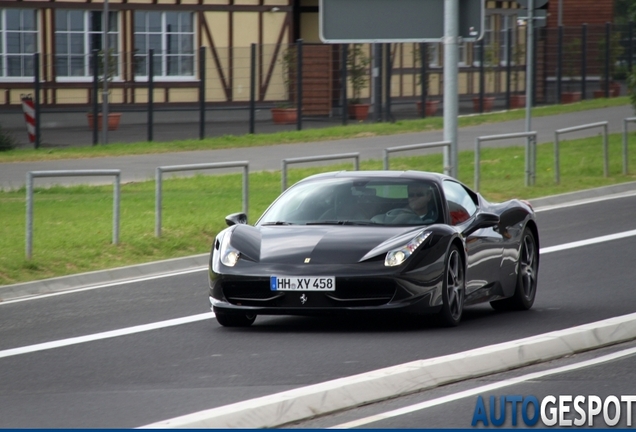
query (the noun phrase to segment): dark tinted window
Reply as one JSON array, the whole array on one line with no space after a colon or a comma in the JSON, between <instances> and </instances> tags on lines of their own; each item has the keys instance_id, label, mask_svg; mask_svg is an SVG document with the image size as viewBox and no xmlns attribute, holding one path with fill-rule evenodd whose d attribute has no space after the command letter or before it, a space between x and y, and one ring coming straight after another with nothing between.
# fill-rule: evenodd
<instances>
[{"instance_id":1,"label":"dark tinted window","mask_svg":"<svg viewBox=\"0 0 636 432\"><path fill-rule=\"evenodd\" d=\"M449 180L443 182L444 193L448 203L451 220L451 225L457 225L469 219L477 210L477 206L471 195L461 184Z\"/></svg>"}]
</instances>

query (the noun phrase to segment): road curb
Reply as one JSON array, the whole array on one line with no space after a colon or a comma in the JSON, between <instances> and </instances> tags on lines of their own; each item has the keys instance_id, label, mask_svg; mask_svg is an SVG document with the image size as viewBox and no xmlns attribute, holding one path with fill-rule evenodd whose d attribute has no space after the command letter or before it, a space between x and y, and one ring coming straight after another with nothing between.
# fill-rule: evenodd
<instances>
[{"instance_id":1,"label":"road curb","mask_svg":"<svg viewBox=\"0 0 636 432\"><path fill-rule=\"evenodd\" d=\"M141 428L271 428L333 412L433 388L442 385L491 374L558 358L572 354L636 339L636 313L513 341L489 346L451 355L416 361L258 398L195 413L147 425Z\"/></svg>"},{"instance_id":2,"label":"road curb","mask_svg":"<svg viewBox=\"0 0 636 432\"><path fill-rule=\"evenodd\" d=\"M171 259L142 264L59 277L36 281L4 286L0 286L0 302L10 300L65 291L109 283L123 282L140 278L171 273L205 267L208 265L209 253Z\"/></svg>"}]
</instances>

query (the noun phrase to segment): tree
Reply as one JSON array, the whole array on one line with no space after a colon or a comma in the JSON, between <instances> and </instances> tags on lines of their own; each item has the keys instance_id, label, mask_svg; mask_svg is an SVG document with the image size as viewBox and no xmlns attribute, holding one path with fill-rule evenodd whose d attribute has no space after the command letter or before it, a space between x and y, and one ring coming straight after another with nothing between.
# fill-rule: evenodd
<instances>
[{"instance_id":1,"label":"tree","mask_svg":"<svg viewBox=\"0 0 636 432\"><path fill-rule=\"evenodd\" d=\"M350 102L353 104L359 104L360 102L362 90L368 85L368 68L370 61L368 57L363 50L362 44L355 44L348 50L347 61L347 75L352 87L352 98Z\"/></svg>"}]
</instances>

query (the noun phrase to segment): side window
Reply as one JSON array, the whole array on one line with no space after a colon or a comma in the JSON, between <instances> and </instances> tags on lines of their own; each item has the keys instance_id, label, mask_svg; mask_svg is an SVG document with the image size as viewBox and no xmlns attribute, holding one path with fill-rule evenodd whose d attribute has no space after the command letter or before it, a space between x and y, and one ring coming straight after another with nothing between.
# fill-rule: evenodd
<instances>
[{"instance_id":1,"label":"side window","mask_svg":"<svg viewBox=\"0 0 636 432\"><path fill-rule=\"evenodd\" d=\"M477 208L476 204L471 196L463 186L453 181L444 181L443 186L446 199L448 203L451 220L451 225L457 225L467 220L476 212Z\"/></svg>"}]
</instances>

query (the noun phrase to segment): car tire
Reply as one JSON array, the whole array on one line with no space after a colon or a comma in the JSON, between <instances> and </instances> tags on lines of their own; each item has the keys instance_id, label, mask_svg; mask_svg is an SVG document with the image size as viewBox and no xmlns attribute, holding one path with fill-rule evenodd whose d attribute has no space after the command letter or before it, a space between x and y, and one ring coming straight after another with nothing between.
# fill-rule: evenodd
<instances>
[{"instance_id":1,"label":"car tire","mask_svg":"<svg viewBox=\"0 0 636 432\"><path fill-rule=\"evenodd\" d=\"M248 327L252 325L256 318L256 314L232 313L223 312L215 311L216 321L221 325L225 327Z\"/></svg>"},{"instance_id":2,"label":"car tire","mask_svg":"<svg viewBox=\"0 0 636 432\"><path fill-rule=\"evenodd\" d=\"M496 310L506 311L513 310L529 310L532 306L536 296L538 269L538 261L539 253L536 241L532 232L527 227L524 231L522 238L517 270L517 279L514 295L506 299L490 302L491 306Z\"/></svg>"},{"instance_id":3,"label":"car tire","mask_svg":"<svg viewBox=\"0 0 636 432\"><path fill-rule=\"evenodd\" d=\"M439 324L446 327L458 326L462 316L465 297L465 270L461 254L457 246L453 245L450 249L447 256L445 266L442 296L443 304L438 316Z\"/></svg>"}]
</instances>

